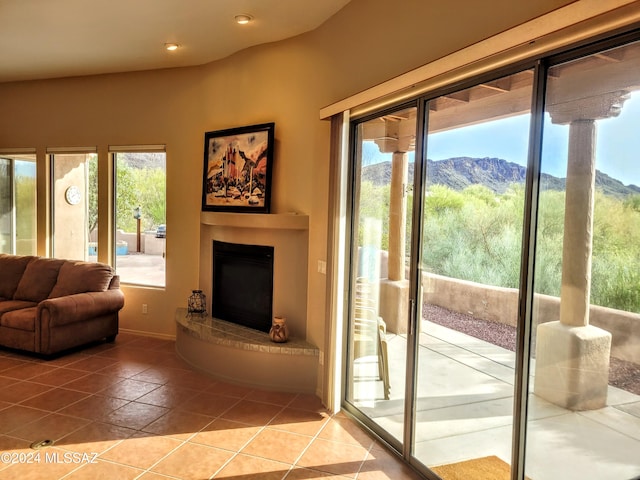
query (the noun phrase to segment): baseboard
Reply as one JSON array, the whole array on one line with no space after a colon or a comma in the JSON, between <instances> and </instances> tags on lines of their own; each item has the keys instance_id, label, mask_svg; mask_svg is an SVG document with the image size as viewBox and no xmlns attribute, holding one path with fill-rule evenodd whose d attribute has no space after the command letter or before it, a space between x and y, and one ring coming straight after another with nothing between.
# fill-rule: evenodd
<instances>
[{"instance_id":1,"label":"baseboard","mask_svg":"<svg viewBox=\"0 0 640 480\"><path fill-rule=\"evenodd\" d=\"M142 336L166 340L171 340L175 341L176 337L175 335L163 334L145 331L141 331L130 329L119 328L119 333L125 333Z\"/></svg>"}]
</instances>

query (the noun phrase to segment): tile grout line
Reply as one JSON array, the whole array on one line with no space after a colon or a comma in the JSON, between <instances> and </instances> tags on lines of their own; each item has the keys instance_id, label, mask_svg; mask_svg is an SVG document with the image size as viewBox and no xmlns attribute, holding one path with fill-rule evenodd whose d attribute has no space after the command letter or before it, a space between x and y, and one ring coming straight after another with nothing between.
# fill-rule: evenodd
<instances>
[{"instance_id":1,"label":"tile grout line","mask_svg":"<svg viewBox=\"0 0 640 480\"><path fill-rule=\"evenodd\" d=\"M154 463L147 468L138 476L135 478L139 478L143 475L147 473L158 473L152 471L152 469L170 456L183 446L188 443L194 443L189 440L193 438L198 434L202 432L206 428L210 425L217 420L221 419L221 416L242 401L245 397L229 397L231 398L235 398L237 401L230 406L196 432L194 432L186 439L180 439L181 443L175 447L175 448L168 452ZM222 467L216 471L216 474L221 469L239 453L236 451L228 461L224 463ZM156 437L164 437L175 438L170 436L164 435L153 434L149 432L142 432L152 435ZM179 408L171 408L170 411L179 410ZM218 448L211 446L207 446L207 448ZM149 424L145 425L145 427L149 425L154 422L150 422ZM198 393L205 393L203 390ZM167 412L163 416L168 414L171 412ZM242 448L244 448L245 444Z\"/></svg>"},{"instance_id":2,"label":"tile grout line","mask_svg":"<svg viewBox=\"0 0 640 480\"><path fill-rule=\"evenodd\" d=\"M311 438L308 444L294 461L291 466L289 470L282 479L285 480L296 467L298 467L298 463L301 459L307 452L311 446L319 437L321 433L326 427L333 418L334 418L335 414L330 414L323 424L318 430ZM300 466L300 468L306 468L308 467ZM325 473L332 473L330 472L322 472Z\"/></svg>"},{"instance_id":3,"label":"tile grout line","mask_svg":"<svg viewBox=\"0 0 640 480\"><path fill-rule=\"evenodd\" d=\"M268 425L294 401L299 395L299 394L294 397L275 414L268 422L264 422L264 425L240 447L234 453L213 475L209 477L210 480L214 478L239 455L241 451L245 448L263 432L267 429ZM221 416L228 411L233 407L229 407ZM255 402L258 403L265 403L263 402ZM245 399L246 395L242 398ZM236 403L234 406L238 404Z\"/></svg>"}]
</instances>

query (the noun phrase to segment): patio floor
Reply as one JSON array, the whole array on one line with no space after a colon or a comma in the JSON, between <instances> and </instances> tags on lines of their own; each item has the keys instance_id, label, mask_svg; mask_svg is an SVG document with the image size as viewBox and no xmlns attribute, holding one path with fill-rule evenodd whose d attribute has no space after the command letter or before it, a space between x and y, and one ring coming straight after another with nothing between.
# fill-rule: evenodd
<instances>
[{"instance_id":1,"label":"patio floor","mask_svg":"<svg viewBox=\"0 0 640 480\"><path fill-rule=\"evenodd\" d=\"M415 456L429 467L492 455L510 463L511 454L514 370L515 357L513 352L431 322L424 322L420 342L415 443ZM532 394L529 403L526 473L532 480L599 480L627 480L640 475L640 396L609 386L607 407L598 410L575 412L558 407ZM381 382L376 379L377 366L375 358L368 357L356 362L354 402L362 411L395 437L401 440L404 417L406 337L392 334L388 339L391 380L391 395L389 400L383 400Z\"/></svg>"}]
</instances>

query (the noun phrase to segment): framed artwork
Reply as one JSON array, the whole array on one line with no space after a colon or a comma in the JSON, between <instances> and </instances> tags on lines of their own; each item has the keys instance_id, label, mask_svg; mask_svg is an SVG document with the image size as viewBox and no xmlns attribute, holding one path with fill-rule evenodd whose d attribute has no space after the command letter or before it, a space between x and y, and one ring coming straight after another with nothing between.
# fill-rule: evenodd
<instances>
[{"instance_id":1,"label":"framed artwork","mask_svg":"<svg viewBox=\"0 0 640 480\"><path fill-rule=\"evenodd\" d=\"M215 131L205 133L202 202L202 211L218 211L256 213L269 213L270 207L274 144L274 123L262 124Z\"/></svg>"}]
</instances>

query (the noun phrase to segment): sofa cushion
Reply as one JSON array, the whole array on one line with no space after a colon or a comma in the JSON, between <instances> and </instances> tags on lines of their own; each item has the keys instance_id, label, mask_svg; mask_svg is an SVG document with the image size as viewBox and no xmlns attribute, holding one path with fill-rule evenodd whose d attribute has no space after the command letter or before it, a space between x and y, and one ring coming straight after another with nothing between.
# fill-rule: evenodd
<instances>
[{"instance_id":1,"label":"sofa cushion","mask_svg":"<svg viewBox=\"0 0 640 480\"><path fill-rule=\"evenodd\" d=\"M0 276L0 296L9 299L13 298L15 292L26 268L29 262L37 257L29 256L17 256L4 254L0 254L0 272L3 272Z\"/></svg>"},{"instance_id":2,"label":"sofa cushion","mask_svg":"<svg viewBox=\"0 0 640 480\"><path fill-rule=\"evenodd\" d=\"M0 325L4 327L27 331L35 332L35 320L37 312L37 306L33 306L33 307L16 310L3 314L0 318Z\"/></svg>"},{"instance_id":3,"label":"sofa cushion","mask_svg":"<svg viewBox=\"0 0 640 480\"><path fill-rule=\"evenodd\" d=\"M27 266L15 292L13 298L16 300L25 300L39 302L47 298L54 286L56 282L60 268L65 262L65 260L46 258L34 258Z\"/></svg>"},{"instance_id":4,"label":"sofa cushion","mask_svg":"<svg viewBox=\"0 0 640 480\"><path fill-rule=\"evenodd\" d=\"M80 262L66 262L61 266L56 283L49 295L49 298L55 298L79 293L96 292L104 291L108 288L114 273L110 266L102 263Z\"/></svg>"},{"instance_id":5,"label":"sofa cushion","mask_svg":"<svg viewBox=\"0 0 640 480\"><path fill-rule=\"evenodd\" d=\"M20 300L8 300L0 302L0 316L7 312L26 308L34 306L37 306L37 302L26 301Z\"/></svg>"}]
</instances>

